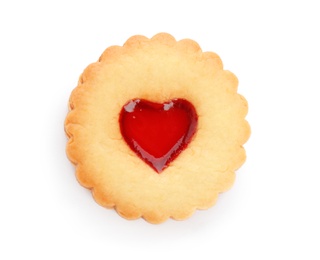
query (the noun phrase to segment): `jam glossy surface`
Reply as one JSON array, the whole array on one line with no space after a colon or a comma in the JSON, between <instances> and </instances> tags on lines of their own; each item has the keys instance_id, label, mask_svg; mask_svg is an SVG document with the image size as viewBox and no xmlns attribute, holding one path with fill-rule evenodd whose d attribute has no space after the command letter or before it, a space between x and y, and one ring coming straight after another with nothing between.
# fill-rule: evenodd
<instances>
[{"instance_id":1,"label":"jam glossy surface","mask_svg":"<svg viewBox=\"0 0 320 260\"><path fill-rule=\"evenodd\" d=\"M191 140L196 130L198 119L194 106L186 100L182 99L174 99L164 103L156 103L141 99L133 99L124 105L120 113L119 121L121 133L124 139L131 149L146 163L159 173L163 171L187 146Z\"/></svg>"}]
</instances>

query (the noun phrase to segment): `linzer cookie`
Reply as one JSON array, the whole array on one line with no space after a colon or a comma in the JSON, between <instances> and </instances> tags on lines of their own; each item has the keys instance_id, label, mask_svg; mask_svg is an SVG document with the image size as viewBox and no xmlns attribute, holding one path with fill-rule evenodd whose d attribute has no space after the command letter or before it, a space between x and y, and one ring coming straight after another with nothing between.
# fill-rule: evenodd
<instances>
[{"instance_id":1,"label":"linzer cookie","mask_svg":"<svg viewBox=\"0 0 320 260\"><path fill-rule=\"evenodd\" d=\"M230 188L234 182L235 172L244 162L246 157L243 145L250 136L250 128L245 118L248 108L246 100L237 93L238 80L231 72L224 70L220 59L214 52L202 52L198 44L188 38L177 42L170 34L160 33L149 39L142 36L133 36L122 46L112 46L106 49L98 61L88 66L80 77L77 87L73 90L69 102L70 109L65 122L65 130L69 139L67 146L67 154L71 162L75 164L77 178L81 185L92 190L95 200L104 207L113 208L126 219L136 219L141 217L152 223L160 223L171 217L177 220L187 219L196 209L207 209L214 204L219 194Z\"/></svg>"}]
</instances>

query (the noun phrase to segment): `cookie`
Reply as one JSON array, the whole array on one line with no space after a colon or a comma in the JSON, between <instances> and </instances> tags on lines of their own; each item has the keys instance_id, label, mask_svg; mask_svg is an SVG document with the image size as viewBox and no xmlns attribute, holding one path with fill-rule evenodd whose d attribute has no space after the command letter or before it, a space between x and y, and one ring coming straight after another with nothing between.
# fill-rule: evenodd
<instances>
[{"instance_id":1,"label":"cookie","mask_svg":"<svg viewBox=\"0 0 320 260\"><path fill-rule=\"evenodd\" d=\"M226 191L232 186L235 178L235 171L244 163L246 156L243 146L250 134L250 127L245 118L248 108L245 98L237 93L238 80L231 72L224 70L221 60L218 55L212 52L203 52L195 41L187 39L176 41L170 34L160 33L149 39L143 36L134 36L128 39L123 46L111 46L105 50L98 61L89 65L80 76L77 87L72 92L69 102L70 110L65 121L65 131L69 139L66 148L68 158L76 167L76 176L81 185L91 190L94 198L99 204L107 208L113 208L125 219L136 219L141 217L151 223L160 223L170 218L181 220L188 218L197 209L206 209L214 205L219 193Z\"/></svg>"}]
</instances>

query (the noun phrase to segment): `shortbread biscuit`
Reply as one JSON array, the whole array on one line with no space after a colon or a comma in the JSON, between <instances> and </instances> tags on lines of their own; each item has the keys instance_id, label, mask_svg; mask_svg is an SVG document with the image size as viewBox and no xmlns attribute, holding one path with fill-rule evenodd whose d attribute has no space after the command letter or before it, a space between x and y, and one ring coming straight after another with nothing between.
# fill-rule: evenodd
<instances>
[{"instance_id":1,"label":"shortbread biscuit","mask_svg":"<svg viewBox=\"0 0 320 260\"><path fill-rule=\"evenodd\" d=\"M231 72L224 70L220 58L214 52L203 52L197 43L188 39L177 41L169 34L161 33L149 39L143 36L133 36L122 46L113 46L106 49L98 61L88 66L81 75L77 87L73 90L69 102L70 109L65 122L65 130L69 139L66 150L69 159L76 167L76 176L81 185L91 190L95 200L104 207L113 208L126 219L136 219L141 217L151 223L160 223L171 217L176 220L186 219L197 209L207 209L215 203L219 193L224 192L232 186L235 178L235 172L244 162L246 157L243 145L250 136L250 128L245 118L248 108L245 98L237 93L238 80Z\"/></svg>"}]
</instances>

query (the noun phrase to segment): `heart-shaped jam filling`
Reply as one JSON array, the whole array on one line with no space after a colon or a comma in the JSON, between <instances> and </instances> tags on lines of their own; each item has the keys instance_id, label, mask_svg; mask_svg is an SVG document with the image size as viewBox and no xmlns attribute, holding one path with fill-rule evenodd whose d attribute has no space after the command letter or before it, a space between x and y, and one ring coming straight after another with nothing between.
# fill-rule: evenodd
<instances>
[{"instance_id":1,"label":"heart-shaped jam filling","mask_svg":"<svg viewBox=\"0 0 320 260\"><path fill-rule=\"evenodd\" d=\"M182 99L174 99L162 104L140 99L134 99L125 104L121 111L119 121L121 133L124 139L131 149L145 162L152 167L155 171L159 173L165 169L187 146L191 140L196 130L198 118L194 106L186 100Z\"/></svg>"}]
</instances>

